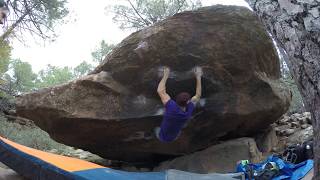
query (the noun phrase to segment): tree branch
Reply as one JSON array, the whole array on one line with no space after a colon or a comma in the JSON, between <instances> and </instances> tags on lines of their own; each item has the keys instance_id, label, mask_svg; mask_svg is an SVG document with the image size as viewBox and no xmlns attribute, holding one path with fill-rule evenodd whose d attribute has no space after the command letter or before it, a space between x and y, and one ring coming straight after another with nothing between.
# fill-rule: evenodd
<instances>
[{"instance_id":1,"label":"tree branch","mask_svg":"<svg viewBox=\"0 0 320 180\"><path fill-rule=\"evenodd\" d=\"M135 12L144 22L148 27L151 23L142 17L138 11L134 6L130 0L126 0L128 1Z\"/></svg>"},{"instance_id":2,"label":"tree branch","mask_svg":"<svg viewBox=\"0 0 320 180\"><path fill-rule=\"evenodd\" d=\"M177 10L176 13L178 13L181 9L183 6L183 5L186 1L187 0L183 0L181 4L181 2L182 1L178 0L178 5L179 5Z\"/></svg>"},{"instance_id":3,"label":"tree branch","mask_svg":"<svg viewBox=\"0 0 320 180\"><path fill-rule=\"evenodd\" d=\"M8 28L8 30L0 36L0 41L3 41L7 39L8 37L13 31L24 19L29 13L29 11L26 11L19 19Z\"/></svg>"}]
</instances>

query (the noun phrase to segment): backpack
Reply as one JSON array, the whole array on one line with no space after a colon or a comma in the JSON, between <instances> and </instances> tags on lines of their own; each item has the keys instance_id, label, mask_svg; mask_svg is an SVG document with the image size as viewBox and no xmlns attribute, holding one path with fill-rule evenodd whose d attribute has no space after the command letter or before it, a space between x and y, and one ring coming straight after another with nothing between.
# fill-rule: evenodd
<instances>
[{"instance_id":1,"label":"backpack","mask_svg":"<svg viewBox=\"0 0 320 180\"><path fill-rule=\"evenodd\" d=\"M296 164L300 163L309 159L313 159L314 156L313 151L313 140L311 139L307 141L306 141L302 144L293 145L286 148L286 149L282 155L282 159L286 161L291 163Z\"/></svg>"}]
</instances>

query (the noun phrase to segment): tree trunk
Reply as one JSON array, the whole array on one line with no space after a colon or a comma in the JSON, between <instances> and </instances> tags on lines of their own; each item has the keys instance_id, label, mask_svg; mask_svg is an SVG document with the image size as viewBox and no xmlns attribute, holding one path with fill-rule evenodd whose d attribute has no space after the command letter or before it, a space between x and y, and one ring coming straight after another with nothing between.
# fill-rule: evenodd
<instances>
[{"instance_id":1,"label":"tree trunk","mask_svg":"<svg viewBox=\"0 0 320 180\"><path fill-rule=\"evenodd\" d=\"M254 11L255 11L268 30L281 48L285 50L285 56L288 56L286 64L287 63L302 96L307 110L311 112L313 128L314 128L314 150L315 154L314 169L314 179L320 179L319 169L320 167L320 90L320 17L319 13L320 9L320 0L246 0Z\"/></svg>"}]
</instances>

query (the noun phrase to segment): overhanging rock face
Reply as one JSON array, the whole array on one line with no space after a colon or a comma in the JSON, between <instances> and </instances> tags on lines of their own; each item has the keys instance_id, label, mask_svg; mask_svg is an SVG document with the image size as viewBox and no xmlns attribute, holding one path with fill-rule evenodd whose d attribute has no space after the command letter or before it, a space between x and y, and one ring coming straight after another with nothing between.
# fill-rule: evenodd
<instances>
[{"instance_id":1,"label":"overhanging rock face","mask_svg":"<svg viewBox=\"0 0 320 180\"><path fill-rule=\"evenodd\" d=\"M190 12L183 12L154 25L132 34L121 42L91 74L67 84L30 93L17 98L17 113L21 116L34 120L36 124L46 131L57 141L93 152L107 158L135 162L144 162L156 160L164 156L182 155L206 148L215 143L217 140L252 134L266 127L280 117L288 108L290 101L290 92L280 85L279 80L280 76L279 61L271 40L258 20L251 11L243 7L229 6L213 6ZM197 108L193 118L186 127L177 141L170 143L162 143L147 134L153 134L153 129L161 123L163 107L156 91L160 76L162 66L169 66L172 71L167 84L167 91L173 98L180 90L195 94L195 79L191 70L196 66L201 66L204 72L203 79L203 98Z\"/></svg>"}]
</instances>

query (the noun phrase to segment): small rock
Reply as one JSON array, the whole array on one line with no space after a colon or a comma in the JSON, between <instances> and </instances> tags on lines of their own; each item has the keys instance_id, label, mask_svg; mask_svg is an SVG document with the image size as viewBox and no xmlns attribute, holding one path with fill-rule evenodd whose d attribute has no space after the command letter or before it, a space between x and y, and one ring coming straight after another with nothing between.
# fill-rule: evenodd
<instances>
[{"instance_id":1,"label":"small rock","mask_svg":"<svg viewBox=\"0 0 320 180\"><path fill-rule=\"evenodd\" d=\"M140 172L149 172L152 171L148 168L140 168Z\"/></svg>"},{"instance_id":2,"label":"small rock","mask_svg":"<svg viewBox=\"0 0 320 180\"><path fill-rule=\"evenodd\" d=\"M121 168L121 169L126 171L133 172L139 172L138 168L137 168L133 166L124 166L122 167Z\"/></svg>"},{"instance_id":3,"label":"small rock","mask_svg":"<svg viewBox=\"0 0 320 180\"><path fill-rule=\"evenodd\" d=\"M56 149L52 149L48 151L49 153L58 154L58 150Z\"/></svg>"},{"instance_id":4,"label":"small rock","mask_svg":"<svg viewBox=\"0 0 320 180\"><path fill-rule=\"evenodd\" d=\"M288 146L289 145L296 144L301 144L312 137L313 135L313 127L311 126L305 129L300 130L296 132L290 136L289 137L287 141Z\"/></svg>"},{"instance_id":5,"label":"small rock","mask_svg":"<svg viewBox=\"0 0 320 180\"><path fill-rule=\"evenodd\" d=\"M83 153L84 151L80 149L78 149L74 151L74 153L79 154Z\"/></svg>"},{"instance_id":6,"label":"small rock","mask_svg":"<svg viewBox=\"0 0 320 180\"><path fill-rule=\"evenodd\" d=\"M277 147L273 147L271 151L272 152L279 152L279 148Z\"/></svg>"},{"instance_id":7,"label":"small rock","mask_svg":"<svg viewBox=\"0 0 320 180\"><path fill-rule=\"evenodd\" d=\"M279 126L275 128L276 131L280 131L285 130L291 127L289 126L291 125L287 124L285 125Z\"/></svg>"},{"instance_id":8,"label":"small rock","mask_svg":"<svg viewBox=\"0 0 320 180\"><path fill-rule=\"evenodd\" d=\"M287 136L294 134L295 130L293 129L286 129L285 131L284 129L284 134Z\"/></svg>"},{"instance_id":9,"label":"small rock","mask_svg":"<svg viewBox=\"0 0 320 180\"><path fill-rule=\"evenodd\" d=\"M297 118L301 116L301 114L297 113L295 113L290 116L293 117Z\"/></svg>"},{"instance_id":10,"label":"small rock","mask_svg":"<svg viewBox=\"0 0 320 180\"><path fill-rule=\"evenodd\" d=\"M299 118L298 120L301 125L303 124L307 124L308 122L306 117L301 117L303 118Z\"/></svg>"},{"instance_id":11,"label":"small rock","mask_svg":"<svg viewBox=\"0 0 320 180\"><path fill-rule=\"evenodd\" d=\"M305 124L304 124L300 126L302 127L300 128L305 129L307 128L311 125Z\"/></svg>"},{"instance_id":12,"label":"small rock","mask_svg":"<svg viewBox=\"0 0 320 180\"><path fill-rule=\"evenodd\" d=\"M297 113L294 114L293 113L290 117L290 121L289 119L290 122L294 122L298 121L298 117L299 119L301 115Z\"/></svg>"},{"instance_id":13,"label":"small rock","mask_svg":"<svg viewBox=\"0 0 320 180\"><path fill-rule=\"evenodd\" d=\"M303 12L303 8L301 6L297 5L296 5L292 3L288 0L281 0L283 1L279 1L279 4L281 9L285 9L286 11L289 15L293 15Z\"/></svg>"},{"instance_id":14,"label":"small rock","mask_svg":"<svg viewBox=\"0 0 320 180\"><path fill-rule=\"evenodd\" d=\"M289 117L287 118L282 119L277 123L280 125L286 125L290 119Z\"/></svg>"},{"instance_id":15,"label":"small rock","mask_svg":"<svg viewBox=\"0 0 320 180\"><path fill-rule=\"evenodd\" d=\"M304 111L303 116L307 118L306 119L308 123L308 124L312 124L311 119L311 113L309 112L305 112Z\"/></svg>"},{"instance_id":16,"label":"small rock","mask_svg":"<svg viewBox=\"0 0 320 180\"><path fill-rule=\"evenodd\" d=\"M89 154L80 154L79 157L81 159L85 159L89 158Z\"/></svg>"},{"instance_id":17,"label":"small rock","mask_svg":"<svg viewBox=\"0 0 320 180\"><path fill-rule=\"evenodd\" d=\"M300 123L298 122L293 122L289 125L294 128L299 128L300 127Z\"/></svg>"},{"instance_id":18,"label":"small rock","mask_svg":"<svg viewBox=\"0 0 320 180\"><path fill-rule=\"evenodd\" d=\"M16 110L15 110L12 109L8 111L8 114L14 116L16 116Z\"/></svg>"},{"instance_id":19,"label":"small rock","mask_svg":"<svg viewBox=\"0 0 320 180\"><path fill-rule=\"evenodd\" d=\"M71 152L75 151L75 148L71 147L67 147L66 150Z\"/></svg>"},{"instance_id":20,"label":"small rock","mask_svg":"<svg viewBox=\"0 0 320 180\"><path fill-rule=\"evenodd\" d=\"M283 122L288 122L290 119L290 117L285 115L286 116L281 117L283 118L279 120Z\"/></svg>"},{"instance_id":21,"label":"small rock","mask_svg":"<svg viewBox=\"0 0 320 180\"><path fill-rule=\"evenodd\" d=\"M298 3L302 3L312 5L316 4L315 3L315 1L313 0L297 0Z\"/></svg>"},{"instance_id":22,"label":"small rock","mask_svg":"<svg viewBox=\"0 0 320 180\"><path fill-rule=\"evenodd\" d=\"M314 18L318 18L319 16L319 9L317 8L312 8L309 12Z\"/></svg>"},{"instance_id":23,"label":"small rock","mask_svg":"<svg viewBox=\"0 0 320 180\"><path fill-rule=\"evenodd\" d=\"M311 113L309 112L304 112L302 115L305 117L307 117L311 118Z\"/></svg>"}]
</instances>

